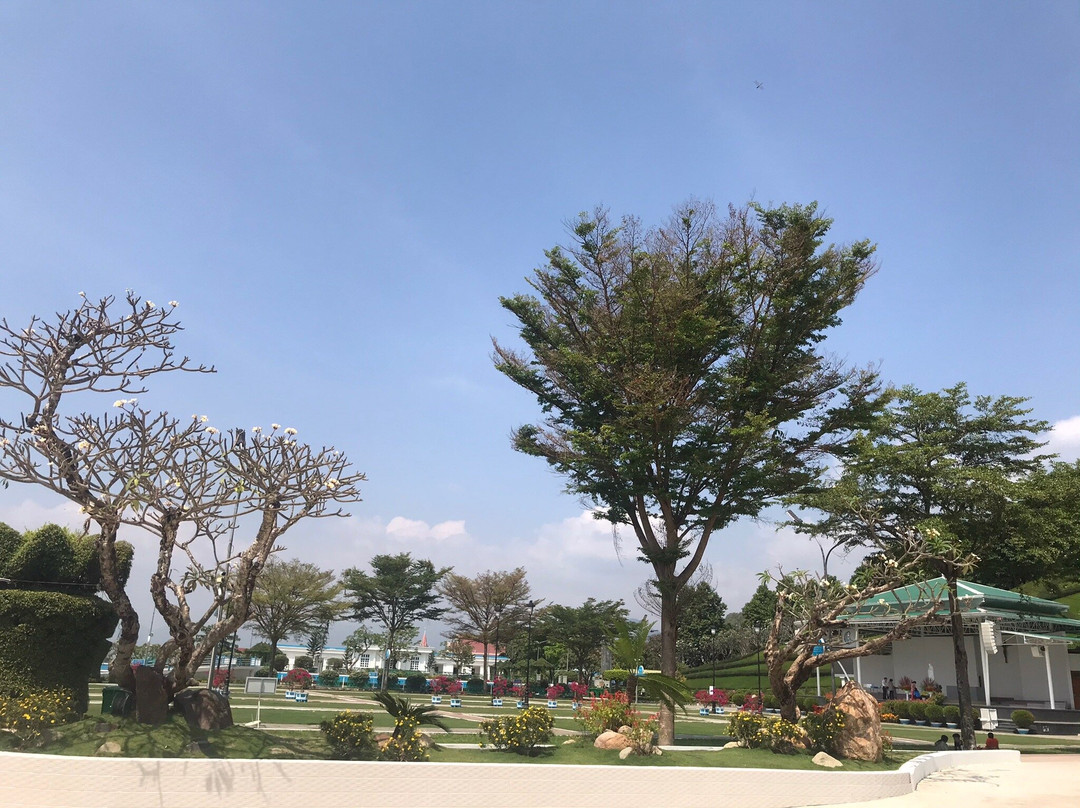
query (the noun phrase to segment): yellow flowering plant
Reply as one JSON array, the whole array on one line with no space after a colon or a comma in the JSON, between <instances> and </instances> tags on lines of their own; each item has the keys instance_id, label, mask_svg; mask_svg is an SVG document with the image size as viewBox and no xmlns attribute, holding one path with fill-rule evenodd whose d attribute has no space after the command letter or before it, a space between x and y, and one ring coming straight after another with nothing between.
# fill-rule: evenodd
<instances>
[{"instance_id":1,"label":"yellow flowering plant","mask_svg":"<svg viewBox=\"0 0 1080 808\"><path fill-rule=\"evenodd\" d=\"M62 688L55 689L37 689L28 691L21 695L0 695L0 729L5 729L13 734L20 749L41 744L50 728L77 719L74 695L69 691Z\"/></svg>"}]
</instances>

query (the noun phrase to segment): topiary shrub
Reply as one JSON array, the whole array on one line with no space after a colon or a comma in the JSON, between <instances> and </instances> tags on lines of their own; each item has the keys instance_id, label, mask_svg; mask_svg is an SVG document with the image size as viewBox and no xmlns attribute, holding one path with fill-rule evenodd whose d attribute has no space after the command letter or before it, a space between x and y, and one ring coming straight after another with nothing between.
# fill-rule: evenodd
<instances>
[{"instance_id":1,"label":"topiary shrub","mask_svg":"<svg viewBox=\"0 0 1080 808\"><path fill-rule=\"evenodd\" d=\"M323 687L334 687L338 685L339 679L339 675L337 672L330 670L325 670L320 673L317 678L318 684Z\"/></svg>"},{"instance_id":2,"label":"topiary shrub","mask_svg":"<svg viewBox=\"0 0 1080 808\"><path fill-rule=\"evenodd\" d=\"M286 655L278 653L275 657L272 667L275 671L280 672L284 671L288 664L288 659Z\"/></svg>"},{"instance_id":3,"label":"topiary shrub","mask_svg":"<svg viewBox=\"0 0 1080 808\"><path fill-rule=\"evenodd\" d=\"M405 687L405 691L411 693L423 693L427 691L427 678L422 674L417 674L413 673L406 677Z\"/></svg>"},{"instance_id":4,"label":"topiary shrub","mask_svg":"<svg viewBox=\"0 0 1080 808\"><path fill-rule=\"evenodd\" d=\"M355 760L372 760L378 756L378 749L373 732L373 718L371 714L347 711L337 714L333 719L321 721L320 727L336 759Z\"/></svg>"},{"instance_id":5,"label":"topiary shrub","mask_svg":"<svg viewBox=\"0 0 1080 808\"><path fill-rule=\"evenodd\" d=\"M911 702L905 701L896 701L894 712L900 719L911 719L911 715L910 708Z\"/></svg>"},{"instance_id":6,"label":"topiary shrub","mask_svg":"<svg viewBox=\"0 0 1080 808\"><path fill-rule=\"evenodd\" d=\"M311 656L306 655L298 656L295 661L294 668L301 668L310 671L314 666L314 662Z\"/></svg>"},{"instance_id":7,"label":"topiary shrub","mask_svg":"<svg viewBox=\"0 0 1080 808\"><path fill-rule=\"evenodd\" d=\"M948 705L943 708L943 718L947 723L954 724L959 724L960 710L958 706L954 705Z\"/></svg>"},{"instance_id":8,"label":"topiary shrub","mask_svg":"<svg viewBox=\"0 0 1080 808\"><path fill-rule=\"evenodd\" d=\"M925 715L927 720L934 725L938 725L944 722L944 711L942 707L936 704L930 703L925 707Z\"/></svg>"},{"instance_id":9,"label":"topiary shrub","mask_svg":"<svg viewBox=\"0 0 1080 808\"><path fill-rule=\"evenodd\" d=\"M348 685L349 687L359 689L367 685L370 679L369 675L365 672L356 671L349 674Z\"/></svg>"},{"instance_id":10,"label":"topiary shrub","mask_svg":"<svg viewBox=\"0 0 1080 808\"><path fill-rule=\"evenodd\" d=\"M465 687L466 693L473 695L484 695L486 688L483 678L474 677L467 680Z\"/></svg>"},{"instance_id":11,"label":"topiary shrub","mask_svg":"<svg viewBox=\"0 0 1080 808\"><path fill-rule=\"evenodd\" d=\"M481 735L487 736L487 743L501 750L507 750L523 754L533 754L537 746L549 742L554 721L547 709L539 706L532 706L515 715L503 716L479 723Z\"/></svg>"},{"instance_id":12,"label":"topiary shrub","mask_svg":"<svg viewBox=\"0 0 1080 808\"><path fill-rule=\"evenodd\" d=\"M273 671L269 668L264 667L257 670L254 675L255 677L268 678L273 677Z\"/></svg>"},{"instance_id":13,"label":"topiary shrub","mask_svg":"<svg viewBox=\"0 0 1080 808\"><path fill-rule=\"evenodd\" d=\"M1034 715L1028 710L1019 709L1015 710L1011 713L1011 719L1018 729L1029 729L1034 722Z\"/></svg>"},{"instance_id":14,"label":"topiary shrub","mask_svg":"<svg viewBox=\"0 0 1080 808\"><path fill-rule=\"evenodd\" d=\"M926 711L927 705L921 701L914 701L909 702L908 711L911 719L917 721L921 721L926 719Z\"/></svg>"}]
</instances>

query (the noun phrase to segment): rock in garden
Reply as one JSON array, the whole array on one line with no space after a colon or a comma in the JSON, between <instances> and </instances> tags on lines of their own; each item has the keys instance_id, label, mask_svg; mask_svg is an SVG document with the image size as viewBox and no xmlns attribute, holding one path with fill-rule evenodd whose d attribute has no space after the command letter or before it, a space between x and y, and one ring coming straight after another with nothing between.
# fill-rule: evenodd
<instances>
[{"instance_id":1,"label":"rock in garden","mask_svg":"<svg viewBox=\"0 0 1080 808\"><path fill-rule=\"evenodd\" d=\"M631 727L627 725L623 725L619 727L618 731L620 734L627 735L631 732Z\"/></svg>"},{"instance_id":2,"label":"rock in garden","mask_svg":"<svg viewBox=\"0 0 1080 808\"><path fill-rule=\"evenodd\" d=\"M96 751L95 755L119 755L122 751L121 745L115 741L105 741Z\"/></svg>"},{"instance_id":3,"label":"rock in garden","mask_svg":"<svg viewBox=\"0 0 1080 808\"><path fill-rule=\"evenodd\" d=\"M663 756L663 750L658 746L653 746L652 749L651 754L655 756Z\"/></svg>"},{"instance_id":4,"label":"rock in garden","mask_svg":"<svg viewBox=\"0 0 1080 808\"><path fill-rule=\"evenodd\" d=\"M576 738L570 738L563 741L563 745L569 745L578 743Z\"/></svg>"},{"instance_id":5,"label":"rock in garden","mask_svg":"<svg viewBox=\"0 0 1080 808\"><path fill-rule=\"evenodd\" d=\"M828 768L842 767L843 763L825 752L818 752L811 761L816 765Z\"/></svg>"},{"instance_id":6,"label":"rock in garden","mask_svg":"<svg viewBox=\"0 0 1080 808\"><path fill-rule=\"evenodd\" d=\"M631 746L631 740L625 735L610 730L602 733L594 742L594 747L601 749L620 750Z\"/></svg>"},{"instance_id":7,"label":"rock in garden","mask_svg":"<svg viewBox=\"0 0 1080 808\"><path fill-rule=\"evenodd\" d=\"M153 668L144 665L140 665L133 668L136 687L135 694L135 718L138 723L152 725L159 725L165 722L168 716L168 697L165 687L165 680L161 673Z\"/></svg>"},{"instance_id":8,"label":"rock in garden","mask_svg":"<svg viewBox=\"0 0 1080 808\"><path fill-rule=\"evenodd\" d=\"M843 758L871 761L881 761L883 753L880 718L876 700L864 690L852 682L841 687L831 704L845 715L845 726L834 742L835 751Z\"/></svg>"},{"instance_id":9,"label":"rock in garden","mask_svg":"<svg viewBox=\"0 0 1080 808\"><path fill-rule=\"evenodd\" d=\"M725 744L722 748L725 749L740 748L741 744L737 741L732 741Z\"/></svg>"},{"instance_id":10,"label":"rock in garden","mask_svg":"<svg viewBox=\"0 0 1080 808\"><path fill-rule=\"evenodd\" d=\"M619 758L624 760L633 754L633 748L628 746L628 747L622 749L619 753Z\"/></svg>"},{"instance_id":11,"label":"rock in garden","mask_svg":"<svg viewBox=\"0 0 1080 808\"><path fill-rule=\"evenodd\" d=\"M223 729L233 726L233 718L228 700L221 694L205 689L187 689L177 694L174 700L182 712L189 727L206 731Z\"/></svg>"}]
</instances>

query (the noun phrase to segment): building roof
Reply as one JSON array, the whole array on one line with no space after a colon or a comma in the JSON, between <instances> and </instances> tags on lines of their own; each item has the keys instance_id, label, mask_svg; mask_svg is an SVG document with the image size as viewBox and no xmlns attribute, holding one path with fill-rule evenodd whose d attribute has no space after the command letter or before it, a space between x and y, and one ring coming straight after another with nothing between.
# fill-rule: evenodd
<instances>
[{"instance_id":1,"label":"building roof","mask_svg":"<svg viewBox=\"0 0 1080 808\"><path fill-rule=\"evenodd\" d=\"M1080 635L1080 621L1067 617L1068 605L982 584L965 581L957 581L957 590L962 616L966 625L987 621L1003 623L1003 627L1050 633L1066 632ZM946 617L948 613L946 582L942 576L881 594L872 601L865 601L853 609L844 621L856 627L885 628L896 623L902 616L923 614L936 602L938 615Z\"/></svg>"}]
</instances>

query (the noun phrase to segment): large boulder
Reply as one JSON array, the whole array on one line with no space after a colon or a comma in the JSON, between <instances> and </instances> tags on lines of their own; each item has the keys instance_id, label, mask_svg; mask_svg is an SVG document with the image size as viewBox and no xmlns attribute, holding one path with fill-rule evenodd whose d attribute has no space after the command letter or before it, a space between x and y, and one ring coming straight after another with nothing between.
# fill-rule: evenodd
<instances>
[{"instance_id":1,"label":"large boulder","mask_svg":"<svg viewBox=\"0 0 1080 808\"><path fill-rule=\"evenodd\" d=\"M223 729L233 726L233 719L228 699L215 691L203 689L187 689L176 694L174 702L182 712L189 727L206 731Z\"/></svg>"},{"instance_id":2,"label":"large boulder","mask_svg":"<svg viewBox=\"0 0 1080 808\"><path fill-rule=\"evenodd\" d=\"M134 667L135 691L135 718L139 723L151 725L159 725L167 721L169 700L163 675L156 670L147 666L140 665Z\"/></svg>"},{"instance_id":3,"label":"large boulder","mask_svg":"<svg viewBox=\"0 0 1080 808\"><path fill-rule=\"evenodd\" d=\"M834 742L834 750L839 757L844 758L869 761L881 761L883 754L880 717L876 699L854 683L847 683L837 692L832 702L832 707L845 715L844 728Z\"/></svg>"},{"instance_id":4,"label":"large boulder","mask_svg":"<svg viewBox=\"0 0 1080 808\"><path fill-rule=\"evenodd\" d=\"M632 744L631 740L625 735L611 730L601 733L594 742L594 746L599 749L620 750L630 747Z\"/></svg>"}]
</instances>

